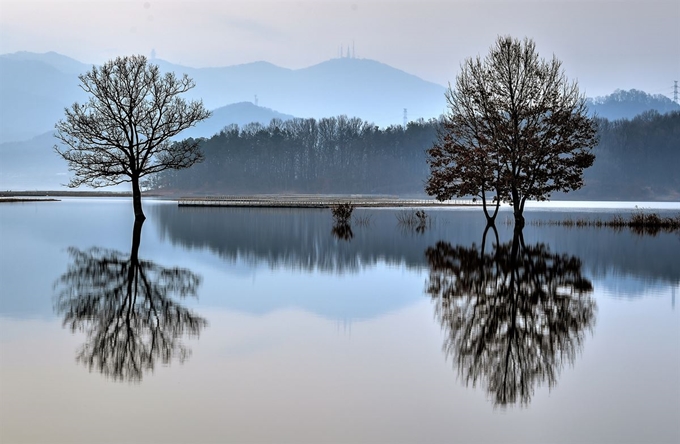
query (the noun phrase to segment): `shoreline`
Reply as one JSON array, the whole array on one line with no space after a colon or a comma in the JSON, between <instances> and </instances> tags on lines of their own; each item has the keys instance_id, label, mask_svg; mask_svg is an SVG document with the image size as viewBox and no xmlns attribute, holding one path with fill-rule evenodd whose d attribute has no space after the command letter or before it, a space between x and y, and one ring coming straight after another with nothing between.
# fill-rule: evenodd
<instances>
[{"instance_id":1,"label":"shoreline","mask_svg":"<svg viewBox=\"0 0 680 444\"><path fill-rule=\"evenodd\" d=\"M8 197L0 196L0 203L15 203L38 202L59 202L60 199L51 198L33 197L28 196L26 197Z\"/></svg>"},{"instance_id":2,"label":"shoreline","mask_svg":"<svg viewBox=\"0 0 680 444\"><path fill-rule=\"evenodd\" d=\"M480 206L482 202L476 203L469 199L458 199L441 202L433 199L419 199L395 197L354 195L344 196L334 195L330 196L308 195L268 195L264 196L236 196L214 197L185 197L177 199L178 206L183 207L241 207L280 208L330 208L343 203L351 203L355 208L382 207L398 207L402 208L417 207L425 207Z\"/></svg>"}]
</instances>

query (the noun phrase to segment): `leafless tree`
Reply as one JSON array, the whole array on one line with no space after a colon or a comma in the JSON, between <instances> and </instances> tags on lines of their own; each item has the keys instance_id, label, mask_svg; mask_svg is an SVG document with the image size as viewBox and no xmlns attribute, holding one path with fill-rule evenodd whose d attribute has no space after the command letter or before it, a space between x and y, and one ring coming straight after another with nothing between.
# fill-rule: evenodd
<instances>
[{"instance_id":1,"label":"leafless tree","mask_svg":"<svg viewBox=\"0 0 680 444\"><path fill-rule=\"evenodd\" d=\"M556 191L568 192L583 187L583 170L593 164L592 148L597 144L596 123L588 116L585 98L579 91L577 83L568 81L562 69L561 62L554 57L549 61L540 58L531 39L518 40L511 37L499 37L486 58L469 58L464 61L454 87L450 86L446 94L448 107L438 139L428 151L431 174L426 185L426 191L441 200L469 195L481 197L488 222L494 222L499 202L504 201L513 205L516 228L524 227L523 209L527 199L546 200ZM491 215L487 210L487 199L493 199L497 209Z\"/></svg>"},{"instance_id":2,"label":"leafless tree","mask_svg":"<svg viewBox=\"0 0 680 444\"><path fill-rule=\"evenodd\" d=\"M136 218L146 218L142 212L140 178L169 169L180 169L189 167L203 158L196 140L172 141L181 131L210 116L201 101L186 102L180 95L193 88L196 84L185 74L179 78L173 73L162 74L158 66L149 64L145 56L118 57L79 76L81 87L91 96L85 104L75 103L65 110L65 118L56 124L56 136L67 148L55 147L55 151L68 161L69 169L76 174L68 184L70 188L86 185L96 188L128 182L132 183L134 213Z\"/></svg>"}]
</instances>

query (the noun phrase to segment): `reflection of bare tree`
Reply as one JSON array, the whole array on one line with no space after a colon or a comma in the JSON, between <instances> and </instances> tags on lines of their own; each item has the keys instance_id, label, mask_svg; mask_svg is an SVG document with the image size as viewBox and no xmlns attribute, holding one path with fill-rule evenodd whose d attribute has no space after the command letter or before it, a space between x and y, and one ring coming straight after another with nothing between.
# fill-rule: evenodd
<instances>
[{"instance_id":1,"label":"reflection of bare tree","mask_svg":"<svg viewBox=\"0 0 680 444\"><path fill-rule=\"evenodd\" d=\"M565 362L572 363L582 344L586 331L594 327L596 304L589 295L592 290L592 284L581 275L581 261L576 257L551 253L545 245L525 246L521 232L516 232L513 241L500 245L496 243L491 253L485 253L484 248L455 246L441 241L426 251L430 269L427 291L435 303L435 312L447 335L443 348L446 355L452 357L462 379L468 384L485 386L495 405L528 404L535 386L546 383L550 388L556 384L558 374Z\"/></svg>"},{"instance_id":2,"label":"reflection of bare tree","mask_svg":"<svg viewBox=\"0 0 680 444\"><path fill-rule=\"evenodd\" d=\"M72 331L85 331L88 339L77 355L77 360L116 380L141 381L144 371L153 371L156 359L167 365L174 357L183 362L191 351L179 341L184 335L197 336L208 322L173 300L172 295L182 298L195 295L201 278L187 269L162 267L152 262L138 259L138 254L143 220L135 220L132 248L129 256L117 251L95 248L83 251L73 248L69 249L71 260L68 269L55 284L56 290L55 311L64 316L64 326L68 325Z\"/></svg>"}]
</instances>

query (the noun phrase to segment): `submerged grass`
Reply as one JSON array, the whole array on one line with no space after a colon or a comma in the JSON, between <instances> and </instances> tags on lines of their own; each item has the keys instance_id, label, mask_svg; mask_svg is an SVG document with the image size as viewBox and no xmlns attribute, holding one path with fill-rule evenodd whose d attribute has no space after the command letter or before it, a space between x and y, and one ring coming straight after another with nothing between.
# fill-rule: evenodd
<instances>
[{"instance_id":1,"label":"submerged grass","mask_svg":"<svg viewBox=\"0 0 680 444\"><path fill-rule=\"evenodd\" d=\"M370 214L364 214L362 215L356 215L353 217L353 221L357 226L361 226L366 227L371 225L372 223L372 215Z\"/></svg>"},{"instance_id":2,"label":"submerged grass","mask_svg":"<svg viewBox=\"0 0 680 444\"><path fill-rule=\"evenodd\" d=\"M663 232L671 232L680 231L680 214L668 217L663 217L656 213L646 213L643 211L637 211L628 218L625 218L621 215L615 215L610 220L605 220L598 218L594 219L582 218L545 221L537 220L530 223L535 226L543 226L548 225L553 226L576 227L600 227L618 229L628 228L639 234L649 234L653 235Z\"/></svg>"},{"instance_id":3,"label":"submerged grass","mask_svg":"<svg viewBox=\"0 0 680 444\"><path fill-rule=\"evenodd\" d=\"M407 230L414 230L419 233L421 233L431 226L432 220L430 216L422 209L420 210L403 210L396 214L398 225Z\"/></svg>"}]
</instances>

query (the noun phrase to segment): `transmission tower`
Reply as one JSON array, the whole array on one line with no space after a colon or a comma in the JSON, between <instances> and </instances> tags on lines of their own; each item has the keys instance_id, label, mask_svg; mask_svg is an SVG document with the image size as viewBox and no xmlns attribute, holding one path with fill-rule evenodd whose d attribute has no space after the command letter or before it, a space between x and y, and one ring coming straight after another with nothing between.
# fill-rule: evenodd
<instances>
[{"instance_id":1,"label":"transmission tower","mask_svg":"<svg viewBox=\"0 0 680 444\"><path fill-rule=\"evenodd\" d=\"M407 108L404 108L403 111L403 126L405 130L407 126Z\"/></svg>"},{"instance_id":2,"label":"transmission tower","mask_svg":"<svg viewBox=\"0 0 680 444\"><path fill-rule=\"evenodd\" d=\"M678 82L676 79L674 82L674 101L677 103L680 103L680 102L678 102Z\"/></svg>"}]
</instances>

